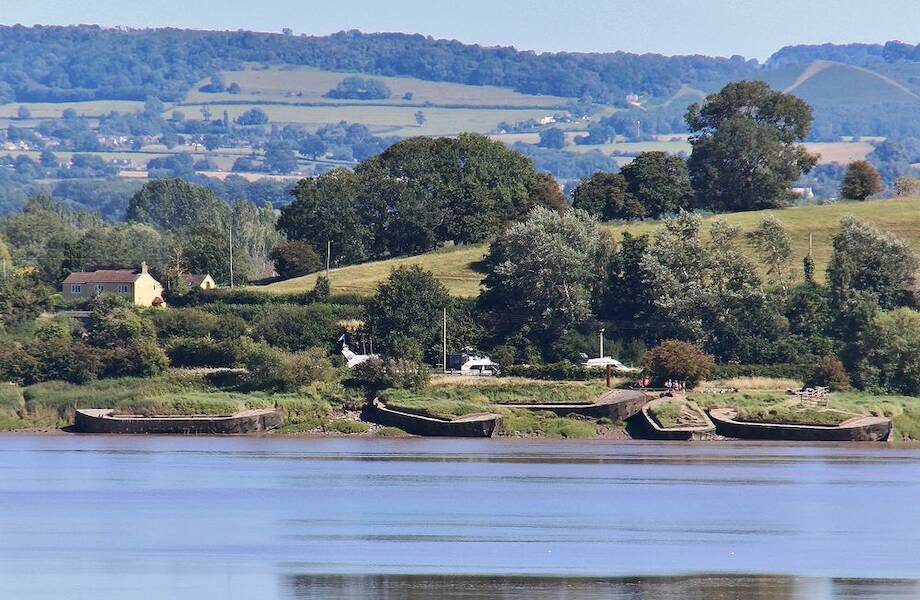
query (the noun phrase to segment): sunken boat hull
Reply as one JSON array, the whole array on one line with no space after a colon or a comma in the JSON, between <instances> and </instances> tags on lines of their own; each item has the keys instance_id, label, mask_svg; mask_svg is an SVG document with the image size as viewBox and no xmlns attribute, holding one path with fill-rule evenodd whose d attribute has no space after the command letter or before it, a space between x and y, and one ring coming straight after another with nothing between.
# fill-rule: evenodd
<instances>
[{"instance_id":1,"label":"sunken boat hull","mask_svg":"<svg viewBox=\"0 0 920 600\"><path fill-rule=\"evenodd\" d=\"M614 421L624 421L637 414L648 401L648 397L644 392L635 390L613 390L604 394L591 404L535 403L511 404L502 404L502 407L538 411L546 411L551 412L561 417L572 415L594 418L608 418Z\"/></svg>"},{"instance_id":2,"label":"sunken boat hull","mask_svg":"<svg viewBox=\"0 0 920 600\"><path fill-rule=\"evenodd\" d=\"M501 414L487 413L470 415L453 420L438 419L424 414L404 409L395 409L387 407L380 399L375 399L365 407L364 418L369 421L386 426L397 427L411 434L423 436L454 437L471 437L486 438L491 437L502 419Z\"/></svg>"},{"instance_id":3,"label":"sunken boat hull","mask_svg":"<svg viewBox=\"0 0 920 600\"><path fill-rule=\"evenodd\" d=\"M815 441L842 442L871 441L871 442L886 441L890 437L892 425L890 419L883 417L858 417L844 422L837 426L828 426L747 422L734 420L738 413L731 409L713 409L708 412L719 435L740 439L814 442Z\"/></svg>"},{"instance_id":4,"label":"sunken boat hull","mask_svg":"<svg viewBox=\"0 0 920 600\"><path fill-rule=\"evenodd\" d=\"M231 415L192 415L168 416L116 415L112 409L80 409L75 412L75 430L85 433L124 434L242 434L263 432L281 427L283 420L281 412L274 409L247 410Z\"/></svg>"}]
</instances>

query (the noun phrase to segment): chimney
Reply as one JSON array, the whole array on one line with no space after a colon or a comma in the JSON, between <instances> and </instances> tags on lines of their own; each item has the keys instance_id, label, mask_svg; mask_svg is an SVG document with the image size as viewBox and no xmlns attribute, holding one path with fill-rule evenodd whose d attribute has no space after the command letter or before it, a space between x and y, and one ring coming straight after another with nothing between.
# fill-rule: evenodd
<instances>
[{"instance_id":1,"label":"chimney","mask_svg":"<svg viewBox=\"0 0 920 600\"><path fill-rule=\"evenodd\" d=\"M142 261L141 264L141 273L145 274L148 273L148 267L146 261Z\"/></svg>"}]
</instances>

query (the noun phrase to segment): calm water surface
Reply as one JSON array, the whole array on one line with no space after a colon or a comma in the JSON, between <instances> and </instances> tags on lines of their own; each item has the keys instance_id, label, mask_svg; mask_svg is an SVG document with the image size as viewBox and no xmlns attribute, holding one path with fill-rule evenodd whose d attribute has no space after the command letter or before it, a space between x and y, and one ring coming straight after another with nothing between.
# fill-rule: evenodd
<instances>
[{"instance_id":1,"label":"calm water surface","mask_svg":"<svg viewBox=\"0 0 920 600\"><path fill-rule=\"evenodd\" d=\"M44 436L0 435L0 599L249 598L438 598L442 600L501 598L718 598L723 599L920 598L920 450L883 447L508 441Z\"/></svg>"}]
</instances>

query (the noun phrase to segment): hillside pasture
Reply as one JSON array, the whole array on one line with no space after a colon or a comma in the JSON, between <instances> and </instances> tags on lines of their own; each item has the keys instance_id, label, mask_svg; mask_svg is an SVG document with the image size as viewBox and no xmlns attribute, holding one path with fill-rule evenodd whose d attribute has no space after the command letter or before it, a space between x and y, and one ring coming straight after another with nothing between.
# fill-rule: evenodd
<instances>
[{"instance_id":1,"label":"hillside pasture","mask_svg":"<svg viewBox=\"0 0 920 600\"><path fill-rule=\"evenodd\" d=\"M920 220L920 197L860 202L846 202L786 208L766 211L756 211L706 217L703 228L708 236L708 224L717 219L722 219L747 231L753 230L765 214L771 213L783 222L792 241L797 276L801 277L801 259L807 254L810 234L813 238L813 253L816 263L818 277L822 279L831 254L831 239L838 229L840 220L845 214L851 214L907 240L916 251L920 251L920 229L916 225ZM471 297L479 293L482 276L475 267L486 253L488 245L452 247L413 257L405 257L350 266L331 270L330 279L333 291L371 295L377 284L388 276L393 268L403 265L418 265L433 272L454 296ZM316 283L317 273L255 288L270 292L299 292L311 290ZM662 223L655 221L604 225L606 229L617 241L626 230L635 235L654 232Z\"/></svg>"},{"instance_id":2,"label":"hillside pasture","mask_svg":"<svg viewBox=\"0 0 920 600\"><path fill-rule=\"evenodd\" d=\"M310 67L290 66L261 68L250 64L245 70L220 72L226 83L237 82L241 89L239 94L200 92L199 88L208 83L209 78L198 82L186 96L185 103L205 103L235 101L286 103L354 104L361 100L334 99L323 97L345 77L356 76L382 81L390 90L392 95L388 99L365 101L372 104L414 105L418 108L426 105L473 106L491 106L561 108L571 99L557 96L524 94L509 88L493 86L478 86L445 82L429 81L408 77L392 77L323 70ZM402 98L408 91L413 97L408 100Z\"/></svg>"}]
</instances>

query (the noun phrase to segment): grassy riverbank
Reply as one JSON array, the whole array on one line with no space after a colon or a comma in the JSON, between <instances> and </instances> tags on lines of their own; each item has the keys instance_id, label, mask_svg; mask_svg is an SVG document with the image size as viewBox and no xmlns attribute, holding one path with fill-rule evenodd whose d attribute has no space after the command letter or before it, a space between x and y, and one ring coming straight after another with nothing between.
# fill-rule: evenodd
<instances>
[{"instance_id":1,"label":"grassy riverbank","mask_svg":"<svg viewBox=\"0 0 920 600\"><path fill-rule=\"evenodd\" d=\"M401 431L373 426L360 421L360 411L365 399L365 390L336 383L317 383L293 393L273 393L212 385L202 374L174 371L160 377L105 379L78 385L55 381L23 387L12 384L0 384L0 431L60 429L72 425L75 408L112 408L123 414L200 414L217 415L230 414L249 408L282 408L285 418L282 433L403 435ZM502 414L503 420L496 436L563 438L627 437L622 423L572 416L560 417L550 412L511 408L509 404L559 403L589 404L608 389L600 382L560 382L513 378L485 379L447 376L434 378L428 386L419 390L386 390L380 394L392 406L447 419L485 412ZM807 407L782 389L789 381L760 379L748 382L734 381L748 387L733 393L691 393L687 397L657 404L651 411L663 428L687 425L695 411L718 407L734 407L743 420L826 425L835 425L857 415L877 415L892 418L897 439L920 441L920 399L902 396L883 396L860 392L832 393L820 407Z\"/></svg>"},{"instance_id":2,"label":"grassy riverbank","mask_svg":"<svg viewBox=\"0 0 920 600\"><path fill-rule=\"evenodd\" d=\"M589 438L608 434L614 424L608 421L583 418L561 417L546 411L536 411L520 408L511 408L507 405L552 403L571 404L590 404L609 389L601 382L560 382L513 378L482 379L456 376L435 378L430 385L420 390L387 390L381 395L390 407L423 413L436 418L451 419L475 413L499 413L503 419L497 435L524 437L571 438Z\"/></svg>"},{"instance_id":3,"label":"grassy riverbank","mask_svg":"<svg viewBox=\"0 0 920 600\"><path fill-rule=\"evenodd\" d=\"M339 384L314 384L297 393L279 394L223 389L208 384L202 375L191 373L171 373L160 377L139 379L133 378L105 379L78 385L57 381L22 387L11 384L0 385L0 430L55 429L72 425L75 408L111 408L122 414L165 415L191 414L228 415L245 409L278 407L284 409L285 419L284 430L289 432L310 431L348 433L366 431L361 425L345 425L341 421L357 421L349 416L359 410L364 398L361 390L351 390Z\"/></svg>"},{"instance_id":4,"label":"grassy riverbank","mask_svg":"<svg viewBox=\"0 0 920 600\"><path fill-rule=\"evenodd\" d=\"M904 396L878 395L866 392L831 393L818 408L805 406L795 397L780 391L750 390L727 394L692 393L687 397L705 408L728 407L737 409L740 419L758 422L777 422L819 425L836 425L855 416L867 415L888 417L892 419L897 439L920 441L920 398Z\"/></svg>"}]
</instances>

